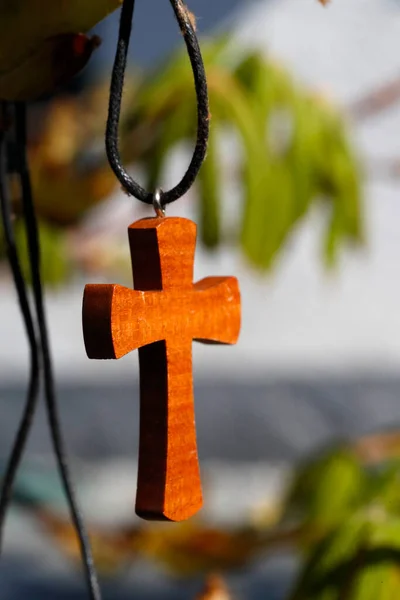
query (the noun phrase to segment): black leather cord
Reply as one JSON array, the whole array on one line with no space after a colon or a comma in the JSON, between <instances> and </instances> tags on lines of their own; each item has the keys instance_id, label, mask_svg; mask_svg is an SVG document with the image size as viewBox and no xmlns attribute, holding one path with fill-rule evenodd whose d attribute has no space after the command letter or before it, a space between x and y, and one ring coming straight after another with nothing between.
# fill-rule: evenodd
<instances>
[{"instance_id":1,"label":"black leather cord","mask_svg":"<svg viewBox=\"0 0 400 600\"><path fill-rule=\"evenodd\" d=\"M78 538L91 600L100 600L101 596L89 540L77 502L69 471L64 442L61 431L55 388L40 270L40 252L37 221L33 202L30 178L26 155L26 107L22 104L13 105L2 103L2 127L0 133L0 210L3 223L6 249L28 338L30 350L30 375L26 405L6 470L0 496L0 554L5 520L15 478L28 438L37 404L41 369L43 373L46 405L52 441L62 482ZM209 132L209 107L206 75L199 45L189 12L182 0L170 0L185 41L193 71L198 105L198 135L195 150L188 169L180 183L168 192L159 192L158 201L161 206L174 202L186 193L194 183L206 155ZM122 9L118 44L112 76L106 138L106 149L110 164L120 182L127 192L143 202L150 204L154 202L155 192L147 192L129 176L121 162L119 150L118 137L122 98L129 45L131 34L135 0L124 0ZM28 297L25 280L21 268L14 234L12 209L8 185L8 168L11 163L19 176L22 193L23 215L28 244L33 296L37 324L35 325ZM8 139L4 125L12 107L15 121L16 151L11 161L8 155Z\"/></svg>"},{"instance_id":2,"label":"black leather cord","mask_svg":"<svg viewBox=\"0 0 400 600\"><path fill-rule=\"evenodd\" d=\"M61 430L60 419L56 396L46 314L44 306L40 267L40 252L37 220L33 202L30 176L27 164L26 151L27 144L26 135L26 106L20 103L16 108L16 125L17 141L20 152L20 167L19 172L21 183L23 204L32 274L33 293L42 352L45 398L52 441L62 482L72 518L78 538L88 586L92 600L99 600L101 596L96 571L94 565L90 544L82 516L78 507L73 485L71 480L64 441Z\"/></svg>"},{"instance_id":3,"label":"black leather cord","mask_svg":"<svg viewBox=\"0 0 400 600\"><path fill-rule=\"evenodd\" d=\"M29 251L29 258L39 343L36 342L35 327L27 298L26 285L20 269L14 236L10 203L7 186L5 138L0 138L0 199L9 261L17 289L24 321L30 342L32 358L31 377L28 399L15 443L11 455L3 484L0 506L0 533L3 527L7 506L9 502L16 473L30 430L37 402L37 390L41 357L43 370L45 398L52 442L61 478L71 515L79 541L84 569L91 600L101 600L101 595L89 540L77 502L70 474L63 437L61 432L60 419L56 397L46 315L44 305L40 266L40 248L37 221L33 202L31 184L26 154L26 106L18 103L14 108L14 114L16 141L15 165L20 181L22 195L23 215Z\"/></svg>"},{"instance_id":4,"label":"black leather cord","mask_svg":"<svg viewBox=\"0 0 400 600\"><path fill-rule=\"evenodd\" d=\"M29 344L30 354L30 372L26 404L3 479L0 500L0 555L2 551L5 521L8 507L11 499L14 482L31 427L38 400L40 365L40 349L37 342L34 323L29 303L24 279L18 255L12 220L12 209L7 182L8 170L8 162L6 133L3 129L0 134L0 201L3 226L5 247L13 278ZM8 118L8 108L3 104L2 109L2 118L3 124Z\"/></svg>"},{"instance_id":5,"label":"black leather cord","mask_svg":"<svg viewBox=\"0 0 400 600\"><path fill-rule=\"evenodd\" d=\"M131 178L123 166L119 150L119 126L123 91L128 52L132 29L132 22L135 4L135 0L124 0L121 14L118 43L111 81L109 108L106 136L106 147L109 163L119 181L128 194L147 204L152 204L154 199L154 191L147 191ZM209 124L210 118L207 82L205 70L200 48L190 13L182 0L170 0L173 9L183 35L192 67L197 97L198 117L198 128L197 141L193 156L188 169L181 181L172 190L161 193L161 204L164 206L177 200L185 194L192 186L206 156L209 133Z\"/></svg>"}]
</instances>

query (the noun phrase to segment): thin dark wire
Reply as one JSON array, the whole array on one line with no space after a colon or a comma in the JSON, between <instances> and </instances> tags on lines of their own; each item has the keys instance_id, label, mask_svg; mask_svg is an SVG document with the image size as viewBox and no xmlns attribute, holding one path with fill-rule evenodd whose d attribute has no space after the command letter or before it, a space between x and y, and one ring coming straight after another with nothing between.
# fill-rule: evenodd
<instances>
[{"instance_id":1,"label":"thin dark wire","mask_svg":"<svg viewBox=\"0 0 400 600\"><path fill-rule=\"evenodd\" d=\"M208 91L205 69L196 33L188 10L182 0L170 0L173 9L183 35L193 71L197 99L198 119L198 129L196 146L188 169L179 184L169 191L162 193L162 205L166 205L179 199L191 188L206 157L210 123ZM135 0L124 0L121 15L118 42L111 82L108 119L106 134L106 147L108 159L111 167L123 187L128 193L144 203L153 204L154 192L148 192L132 179L123 166L119 150L119 128L123 90L135 3Z\"/></svg>"},{"instance_id":2,"label":"thin dark wire","mask_svg":"<svg viewBox=\"0 0 400 600\"><path fill-rule=\"evenodd\" d=\"M60 419L56 397L50 347L47 328L47 320L44 305L40 266L40 251L37 221L33 201L31 183L26 154L26 108L24 104L16 104L16 126L17 142L20 149L19 160L19 172L22 190L24 213L32 275L33 292L42 351L44 378L45 397L52 441L62 482L69 507L72 520L78 537L89 592L91 600L100 600L101 596L96 570L94 564L90 543L78 505L70 475L65 446L60 425Z\"/></svg>"},{"instance_id":3,"label":"thin dark wire","mask_svg":"<svg viewBox=\"0 0 400 600\"><path fill-rule=\"evenodd\" d=\"M12 221L12 209L7 182L7 146L5 132L3 131L0 138L0 200L5 242L7 254L10 265L28 339L30 351L30 372L26 404L3 479L0 500L0 555L2 552L5 521L8 507L11 499L15 479L31 427L38 400L40 365L40 352L35 333L35 329L18 254ZM3 110L3 119L7 117Z\"/></svg>"}]
</instances>

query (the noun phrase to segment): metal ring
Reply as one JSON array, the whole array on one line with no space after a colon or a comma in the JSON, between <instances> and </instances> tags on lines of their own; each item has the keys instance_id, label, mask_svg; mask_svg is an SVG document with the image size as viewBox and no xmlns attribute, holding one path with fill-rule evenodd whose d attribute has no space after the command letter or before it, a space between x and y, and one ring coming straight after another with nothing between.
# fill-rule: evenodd
<instances>
[{"instance_id":1,"label":"metal ring","mask_svg":"<svg viewBox=\"0 0 400 600\"><path fill-rule=\"evenodd\" d=\"M163 205L161 200L162 200L163 193L161 189L158 188L155 192L153 196L153 207L157 216L157 217L162 218L166 215L164 206Z\"/></svg>"}]
</instances>

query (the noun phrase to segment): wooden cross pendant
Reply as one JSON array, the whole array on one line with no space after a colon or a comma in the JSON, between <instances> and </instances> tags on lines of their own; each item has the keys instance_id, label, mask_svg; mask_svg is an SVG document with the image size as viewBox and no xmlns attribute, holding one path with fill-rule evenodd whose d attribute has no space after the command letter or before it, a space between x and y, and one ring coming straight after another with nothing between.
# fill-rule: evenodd
<instances>
[{"instance_id":1,"label":"wooden cross pendant","mask_svg":"<svg viewBox=\"0 0 400 600\"><path fill-rule=\"evenodd\" d=\"M196 225L188 219L159 217L139 220L128 228L134 283L134 290L117 285L86 285L83 304L83 326L86 351L90 359L118 359L135 349L139 349L140 376L140 436L138 482L136 509L137 515L149 520L182 521L194 515L202 506L202 493L198 460L195 423L192 369L192 340L208 343L235 344L240 330L240 294L237 279L232 277L209 277L193 285L193 272L196 237Z\"/></svg>"}]
</instances>

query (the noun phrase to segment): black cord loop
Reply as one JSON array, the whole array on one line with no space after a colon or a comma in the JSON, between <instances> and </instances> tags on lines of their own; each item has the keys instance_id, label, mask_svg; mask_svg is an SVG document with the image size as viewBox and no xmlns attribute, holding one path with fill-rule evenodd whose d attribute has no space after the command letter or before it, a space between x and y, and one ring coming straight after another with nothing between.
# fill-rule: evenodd
<instances>
[{"instance_id":1,"label":"black cord loop","mask_svg":"<svg viewBox=\"0 0 400 600\"><path fill-rule=\"evenodd\" d=\"M190 13L182 0L170 0L173 9L185 41L193 72L197 98L198 120L198 127L197 140L193 156L188 169L181 181L172 189L161 194L161 205L165 206L181 198L192 186L206 157L210 122L208 91L205 69L198 40ZM148 192L132 179L123 166L119 150L119 128L123 90L135 3L135 0L124 0L121 14L118 43L112 75L110 91L109 109L106 133L106 150L110 165L125 191L142 202L153 205L154 197L154 192Z\"/></svg>"}]
</instances>

